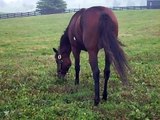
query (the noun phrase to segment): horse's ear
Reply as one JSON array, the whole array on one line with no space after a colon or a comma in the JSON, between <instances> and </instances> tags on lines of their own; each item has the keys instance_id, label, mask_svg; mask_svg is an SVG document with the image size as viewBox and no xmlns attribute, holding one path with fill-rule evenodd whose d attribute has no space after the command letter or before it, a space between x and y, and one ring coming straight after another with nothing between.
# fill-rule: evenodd
<instances>
[{"instance_id":1,"label":"horse's ear","mask_svg":"<svg viewBox=\"0 0 160 120\"><path fill-rule=\"evenodd\" d=\"M56 53L58 53L57 49L53 48L53 51Z\"/></svg>"}]
</instances>

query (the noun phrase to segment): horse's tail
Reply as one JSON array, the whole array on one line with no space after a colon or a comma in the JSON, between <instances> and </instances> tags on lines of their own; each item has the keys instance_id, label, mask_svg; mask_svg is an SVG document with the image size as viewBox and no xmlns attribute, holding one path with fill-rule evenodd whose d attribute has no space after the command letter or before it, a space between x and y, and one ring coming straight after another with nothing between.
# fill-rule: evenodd
<instances>
[{"instance_id":1,"label":"horse's tail","mask_svg":"<svg viewBox=\"0 0 160 120\"><path fill-rule=\"evenodd\" d=\"M122 44L121 44L116 35L117 34L115 34L113 29L115 29L115 25L109 15L108 15L104 13L100 16L100 26L99 31L100 39L102 40L103 46L103 47L105 51L109 57L110 61L113 62L113 65L117 72L118 72L119 76L124 84L127 84L128 83L127 76L127 70L129 70L129 67L126 59L125 54L122 48L121 47Z\"/></svg>"}]
</instances>

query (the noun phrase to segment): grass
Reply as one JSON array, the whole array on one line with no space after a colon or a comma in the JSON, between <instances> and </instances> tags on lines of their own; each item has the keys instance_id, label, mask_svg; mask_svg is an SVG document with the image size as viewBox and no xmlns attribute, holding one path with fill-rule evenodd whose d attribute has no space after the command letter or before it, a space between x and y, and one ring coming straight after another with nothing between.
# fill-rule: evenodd
<instances>
[{"instance_id":1,"label":"grass","mask_svg":"<svg viewBox=\"0 0 160 120\"><path fill-rule=\"evenodd\" d=\"M67 119L71 120L78 119L76 120L109 119L133 119L158 120L160 117L160 66L159 62L160 58L160 13L159 15L160 10L136 10L134 11L116 11L116 13L120 27L119 37L126 46L124 49L128 55L129 63L132 69L132 73L130 74L129 79L131 86L127 87L122 86L121 82L113 70L109 82L108 90L109 94L109 98L107 102L102 101L98 107L93 107L93 97L94 93L93 88L93 81L90 68L88 62L88 54L82 51L81 58L81 69L80 86L74 86L74 68L73 64L65 81L56 78L56 65L53 56L52 47L58 47L60 38L70 19L73 14L60 14L31 17L0 20L0 100L0 119L8 120L10 119L14 120L19 119L39 119L37 120L46 119ZM104 64L103 51L99 52L99 65L102 73ZM101 94L103 89L103 76L101 73Z\"/></svg>"}]
</instances>

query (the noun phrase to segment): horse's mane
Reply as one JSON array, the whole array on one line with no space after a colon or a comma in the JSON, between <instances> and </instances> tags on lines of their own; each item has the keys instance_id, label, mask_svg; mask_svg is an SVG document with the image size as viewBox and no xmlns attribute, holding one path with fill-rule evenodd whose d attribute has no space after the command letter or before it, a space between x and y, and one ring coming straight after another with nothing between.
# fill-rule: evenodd
<instances>
[{"instance_id":1,"label":"horse's mane","mask_svg":"<svg viewBox=\"0 0 160 120\"><path fill-rule=\"evenodd\" d=\"M60 46L64 46L64 45L68 44L69 40L68 33L68 26L61 37L60 42Z\"/></svg>"},{"instance_id":2,"label":"horse's mane","mask_svg":"<svg viewBox=\"0 0 160 120\"><path fill-rule=\"evenodd\" d=\"M68 26L61 37L60 42L60 47L58 47L62 49L60 49L61 53L66 52L64 53L69 53L71 51L71 47L68 35Z\"/></svg>"}]
</instances>

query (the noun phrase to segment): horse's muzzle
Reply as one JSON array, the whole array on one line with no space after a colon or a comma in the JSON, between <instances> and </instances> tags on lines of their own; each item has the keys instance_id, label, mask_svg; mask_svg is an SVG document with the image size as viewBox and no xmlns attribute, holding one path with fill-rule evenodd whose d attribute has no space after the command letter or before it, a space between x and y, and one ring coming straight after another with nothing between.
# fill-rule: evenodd
<instances>
[{"instance_id":1,"label":"horse's muzzle","mask_svg":"<svg viewBox=\"0 0 160 120\"><path fill-rule=\"evenodd\" d=\"M64 78L66 74L64 73L59 72L58 75L57 75L59 79L64 79Z\"/></svg>"}]
</instances>

